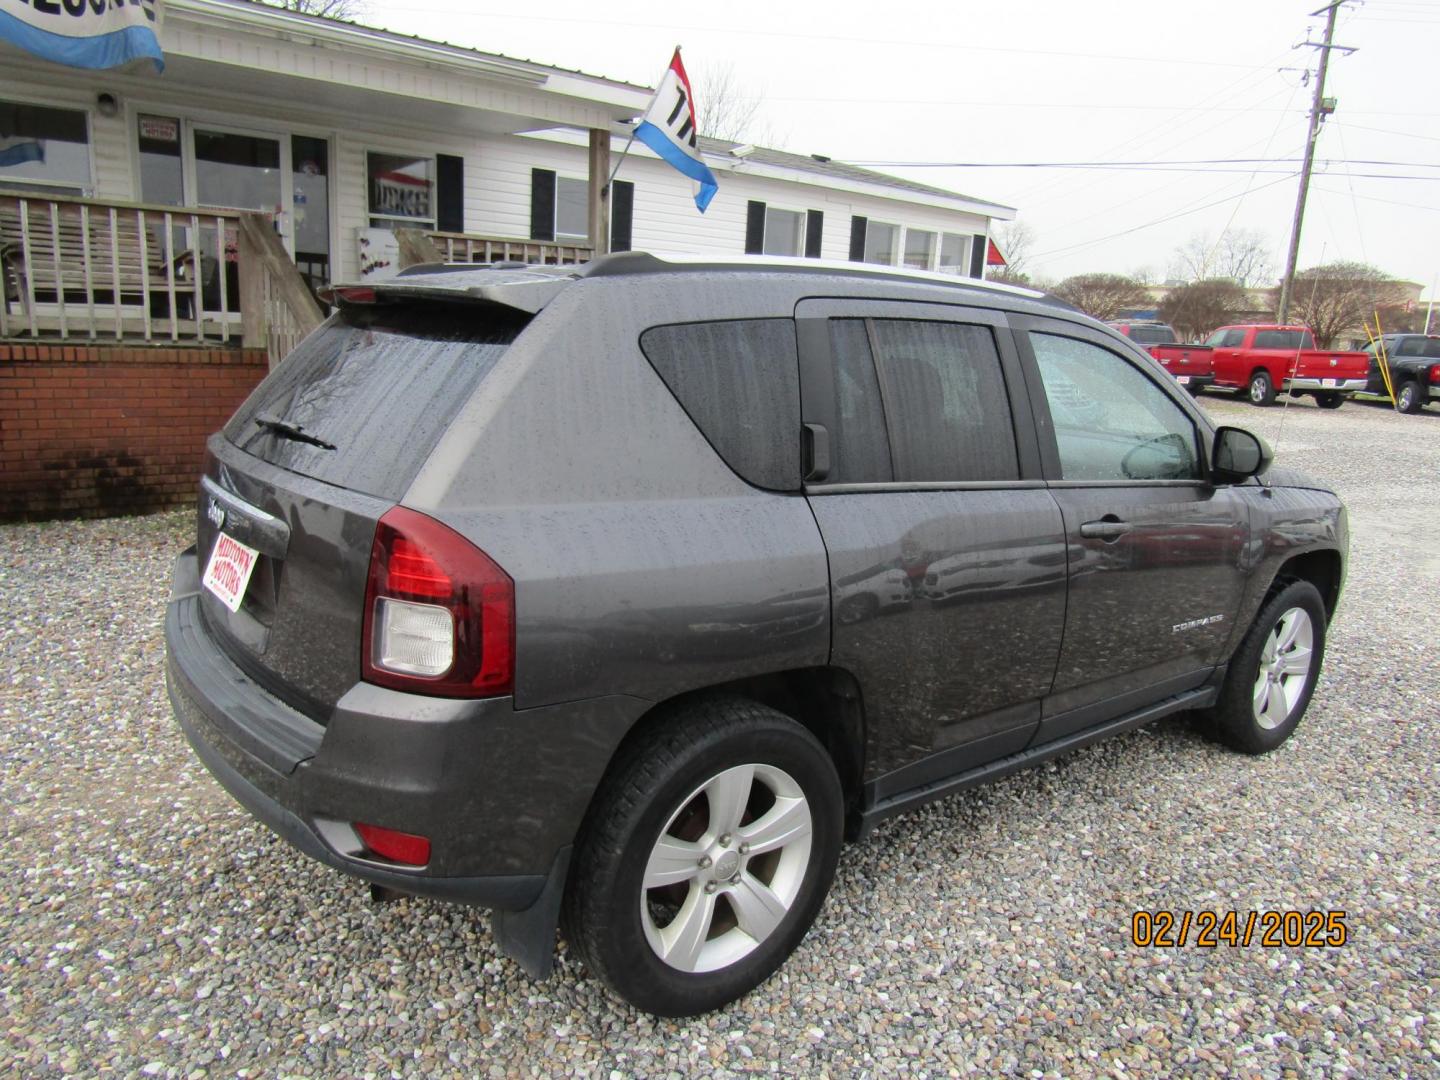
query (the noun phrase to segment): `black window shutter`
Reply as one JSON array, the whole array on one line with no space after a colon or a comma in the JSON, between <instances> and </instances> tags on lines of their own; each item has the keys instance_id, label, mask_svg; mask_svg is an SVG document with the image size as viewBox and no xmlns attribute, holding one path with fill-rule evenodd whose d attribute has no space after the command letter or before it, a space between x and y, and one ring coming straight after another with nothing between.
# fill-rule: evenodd
<instances>
[{"instance_id":1,"label":"black window shutter","mask_svg":"<svg viewBox=\"0 0 1440 1080\"><path fill-rule=\"evenodd\" d=\"M745 242L744 250L746 254L763 254L764 238L766 207L765 202L752 200L748 202Z\"/></svg>"},{"instance_id":2,"label":"black window shutter","mask_svg":"<svg viewBox=\"0 0 1440 1080\"><path fill-rule=\"evenodd\" d=\"M864 261L866 232L868 222L866 217L858 216L852 216L849 261Z\"/></svg>"},{"instance_id":3,"label":"black window shutter","mask_svg":"<svg viewBox=\"0 0 1440 1080\"><path fill-rule=\"evenodd\" d=\"M973 278L982 278L988 246L987 236L978 234L973 237L969 275Z\"/></svg>"},{"instance_id":4,"label":"black window shutter","mask_svg":"<svg viewBox=\"0 0 1440 1080\"><path fill-rule=\"evenodd\" d=\"M616 181L612 184L610 193L611 235L611 252L626 252L632 250L633 204L634 183L627 181Z\"/></svg>"},{"instance_id":5,"label":"black window shutter","mask_svg":"<svg viewBox=\"0 0 1440 1080\"><path fill-rule=\"evenodd\" d=\"M806 222L805 256L809 258L820 258L822 252L823 212L816 210L808 210Z\"/></svg>"},{"instance_id":6,"label":"black window shutter","mask_svg":"<svg viewBox=\"0 0 1440 1080\"><path fill-rule=\"evenodd\" d=\"M438 231L459 233L464 232L464 162L461 156L438 154L436 186L437 225Z\"/></svg>"},{"instance_id":7,"label":"black window shutter","mask_svg":"<svg viewBox=\"0 0 1440 1080\"><path fill-rule=\"evenodd\" d=\"M532 170L531 201L531 239L553 241L555 225L556 175L554 171L535 168Z\"/></svg>"}]
</instances>

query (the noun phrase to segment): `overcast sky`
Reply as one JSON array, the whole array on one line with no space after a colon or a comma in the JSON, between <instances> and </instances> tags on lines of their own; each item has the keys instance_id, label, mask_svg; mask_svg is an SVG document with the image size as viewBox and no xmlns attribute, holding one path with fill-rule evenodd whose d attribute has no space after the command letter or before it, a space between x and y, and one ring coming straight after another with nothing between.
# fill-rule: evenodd
<instances>
[{"instance_id":1,"label":"overcast sky","mask_svg":"<svg viewBox=\"0 0 1440 1080\"><path fill-rule=\"evenodd\" d=\"M1323 19L1310 15L1324 0L1121 0L1078 3L1055 0L953 0L949 3L739 0L711 4L557 0L523 6L511 0L366 0L364 21L391 29L653 86L678 43L694 80L728 64L745 92L761 100L755 141L802 153L821 153L1016 207L1034 233L1031 269L1049 280L1089 271L1167 273L1176 248L1202 233L1214 238L1229 226L1263 232L1280 272L1288 239L1311 92L1301 81L1319 51L1293 45L1323 36ZM1321 131L1299 265L1345 260L1367 262L1429 290L1440 266L1440 102L1435 75L1440 46L1440 0L1369 0L1342 8L1335 40L1360 51L1333 54L1325 93L1338 99L1338 109ZM1130 162L1144 168L981 168L976 163ZM916 168L900 162L965 162L973 167ZM1267 159L1203 166L1159 163Z\"/></svg>"}]
</instances>

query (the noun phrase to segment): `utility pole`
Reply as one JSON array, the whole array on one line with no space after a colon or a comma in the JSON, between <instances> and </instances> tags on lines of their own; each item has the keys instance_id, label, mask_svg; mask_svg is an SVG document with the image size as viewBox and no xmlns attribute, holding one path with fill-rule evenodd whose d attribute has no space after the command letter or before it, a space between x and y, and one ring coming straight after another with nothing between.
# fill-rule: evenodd
<instances>
[{"instance_id":1,"label":"utility pole","mask_svg":"<svg viewBox=\"0 0 1440 1080\"><path fill-rule=\"evenodd\" d=\"M1319 131L1324 117L1334 111L1334 103L1325 99L1324 92L1329 56L1333 48L1349 54L1355 52L1354 48L1333 45L1333 37L1337 13L1347 0L1334 0L1325 7L1311 13L1312 17L1324 12L1327 16L1324 43L1304 42L1306 46L1320 50L1320 57L1309 118L1309 127L1284 276L1282 280L1276 318L1280 324L1287 322L1298 255L1305 206Z\"/></svg>"}]
</instances>

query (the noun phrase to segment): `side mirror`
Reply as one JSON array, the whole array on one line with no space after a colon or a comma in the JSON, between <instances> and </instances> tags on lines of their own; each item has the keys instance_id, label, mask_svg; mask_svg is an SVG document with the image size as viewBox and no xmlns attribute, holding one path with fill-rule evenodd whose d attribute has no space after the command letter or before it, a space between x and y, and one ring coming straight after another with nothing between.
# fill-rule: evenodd
<instances>
[{"instance_id":1,"label":"side mirror","mask_svg":"<svg viewBox=\"0 0 1440 1080\"><path fill-rule=\"evenodd\" d=\"M1262 474L1268 469L1273 461L1273 451L1261 437L1241 428L1226 426L1216 430L1211 460L1211 473L1216 483L1237 483Z\"/></svg>"}]
</instances>

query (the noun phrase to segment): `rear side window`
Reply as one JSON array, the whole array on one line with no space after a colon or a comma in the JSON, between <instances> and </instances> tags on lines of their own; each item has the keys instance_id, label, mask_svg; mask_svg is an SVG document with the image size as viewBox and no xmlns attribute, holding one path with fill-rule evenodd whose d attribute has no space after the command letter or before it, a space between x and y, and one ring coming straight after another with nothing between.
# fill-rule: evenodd
<instances>
[{"instance_id":1,"label":"rear side window","mask_svg":"<svg viewBox=\"0 0 1440 1080\"><path fill-rule=\"evenodd\" d=\"M1019 478L1018 461L1008 402L992 332L988 327L939 322L903 320L872 320L872 345L887 413L896 481L929 482L1014 480Z\"/></svg>"},{"instance_id":2,"label":"rear side window","mask_svg":"<svg viewBox=\"0 0 1440 1080\"><path fill-rule=\"evenodd\" d=\"M924 483L1018 480L1019 468L1009 404L992 331L988 327L939 321L896 319L832 319L830 337L836 368L836 430L833 434L831 483L894 482Z\"/></svg>"},{"instance_id":3,"label":"rear side window","mask_svg":"<svg viewBox=\"0 0 1440 1080\"><path fill-rule=\"evenodd\" d=\"M788 491L800 488L800 415L798 365L793 321L788 318L710 322L654 327L641 334L640 345L648 360L710 444L740 477L761 488Z\"/></svg>"},{"instance_id":4,"label":"rear side window","mask_svg":"<svg viewBox=\"0 0 1440 1080\"><path fill-rule=\"evenodd\" d=\"M1297 330L1266 330L1256 332L1254 348L1261 349L1284 349L1291 350L1309 348L1313 347L1308 334Z\"/></svg>"},{"instance_id":5,"label":"rear side window","mask_svg":"<svg viewBox=\"0 0 1440 1080\"><path fill-rule=\"evenodd\" d=\"M1432 337L1413 337L1402 340L1399 347L1395 352L1396 356L1413 357L1440 358L1440 338Z\"/></svg>"},{"instance_id":6,"label":"rear side window","mask_svg":"<svg viewBox=\"0 0 1440 1080\"><path fill-rule=\"evenodd\" d=\"M223 430L228 440L271 464L341 487L399 501L456 412L522 330L527 318L470 305L419 304L396 307L385 305L347 309L300 344L253 392ZM281 427L294 428L334 447L329 449L286 435Z\"/></svg>"}]
</instances>

